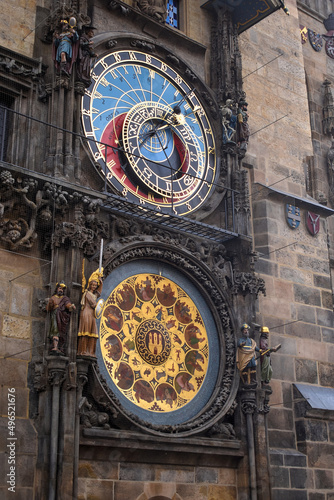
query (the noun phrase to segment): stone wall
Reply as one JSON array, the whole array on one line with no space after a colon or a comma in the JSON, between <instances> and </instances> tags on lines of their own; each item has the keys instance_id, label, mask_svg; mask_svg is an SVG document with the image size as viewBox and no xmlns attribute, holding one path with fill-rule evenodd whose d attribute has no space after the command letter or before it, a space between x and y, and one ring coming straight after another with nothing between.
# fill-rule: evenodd
<instances>
[{"instance_id":1,"label":"stone wall","mask_svg":"<svg viewBox=\"0 0 334 500\"><path fill-rule=\"evenodd\" d=\"M30 407L30 386L28 380L28 373L30 373L30 362L37 352L43 352L44 330L44 318L38 307L38 291L41 284L41 277L39 260L1 250L0 255L1 264L0 285L0 354L1 392L0 422L1 428L1 471L0 496L6 499L5 493L10 485L6 483L11 466L15 467L15 491L22 498L32 498L34 482L34 471L37 453L37 435L32 421L29 417ZM8 405L13 394L15 395L14 402L9 408ZM11 430L9 421L13 421L15 425ZM7 447L10 443L14 443L13 449ZM8 413L16 419L8 419Z\"/></svg>"},{"instance_id":2,"label":"stone wall","mask_svg":"<svg viewBox=\"0 0 334 500\"><path fill-rule=\"evenodd\" d=\"M32 58L35 39L35 33L34 35L35 25L36 7L37 3L36 0L17 1L11 5L10 12L8 10L8 2L1 0L0 7L3 14L0 21L1 44L7 48L25 55Z\"/></svg>"},{"instance_id":3,"label":"stone wall","mask_svg":"<svg viewBox=\"0 0 334 500\"><path fill-rule=\"evenodd\" d=\"M148 466L144 464L132 463L120 463L100 461L90 462L81 461L79 469L79 493L78 500L88 500L93 494L95 498L114 498L118 500L147 500L153 497L162 498L169 498L176 500L208 499L213 500L233 500L237 498L236 479L236 470L232 469L200 467L155 465Z\"/></svg>"},{"instance_id":4,"label":"stone wall","mask_svg":"<svg viewBox=\"0 0 334 500\"><path fill-rule=\"evenodd\" d=\"M323 80L334 74L333 61L323 52L315 52L309 43L301 45L299 24L306 25L319 33L325 32L321 16L328 15L329 2L296 2L291 0L286 2L290 12L290 18L279 11L242 35L243 70L245 77L251 131L250 146L245 161L252 185L254 245L260 256L255 268L266 281L267 296L260 298L255 322L270 327L271 347L281 343L281 349L271 356L274 374L271 383L273 394L270 402L272 406L268 416L268 433L271 452L271 467L273 499L326 499L332 487L333 479L329 457L332 452L330 440L329 422L322 420L311 423L299 418L295 407L296 395L293 391L293 381L333 388L334 336L333 301L328 241L332 244L330 212L320 215L320 230L316 236L311 236L306 227L307 210L317 213L317 207L306 203L324 202L328 195L328 179L326 161L329 139L322 135L323 92ZM296 229L290 228L286 220L286 203L298 206L298 199L288 198L287 192L307 201L300 206L300 226ZM317 19L309 10L316 9L320 14ZM318 433L325 429L320 438L314 434L315 424ZM310 176L314 181L313 186L309 182Z\"/></svg>"}]
</instances>

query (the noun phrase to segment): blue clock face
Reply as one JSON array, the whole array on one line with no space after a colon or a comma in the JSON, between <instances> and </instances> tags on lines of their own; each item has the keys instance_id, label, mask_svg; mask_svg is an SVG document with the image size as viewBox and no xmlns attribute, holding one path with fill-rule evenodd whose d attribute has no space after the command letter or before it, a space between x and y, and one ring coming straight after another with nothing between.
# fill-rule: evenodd
<instances>
[{"instance_id":1,"label":"blue clock face","mask_svg":"<svg viewBox=\"0 0 334 500\"><path fill-rule=\"evenodd\" d=\"M128 51L122 50L107 55L98 60L92 72L92 84L86 91L82 101L82 117L84 131L92 154L102 173L116 190L122 193L127 199L139 202L142 206L179 215L184 215L200 207L212 192L216 173L216 156L213 132L205 110L195 90L174 69L158 58L138 51Z\"/></svg>"}]
</instances>

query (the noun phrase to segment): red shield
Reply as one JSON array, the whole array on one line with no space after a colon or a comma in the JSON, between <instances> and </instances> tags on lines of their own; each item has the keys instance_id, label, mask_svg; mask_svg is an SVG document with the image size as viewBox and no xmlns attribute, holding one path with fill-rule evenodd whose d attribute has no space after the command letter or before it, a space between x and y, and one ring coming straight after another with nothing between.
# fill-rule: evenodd
<instances>
[{"instance_id":1,"label":"red shield","mask_svg":"<svg viewBox=\"0 0 334 500\"><path fill-rule=\"evenodd\" d=\"M320 225L320 215L311 212L307 212L306 215L306 225L308 230L312 236L314 236L319 233Z\"/></svg>"}]
</instances>

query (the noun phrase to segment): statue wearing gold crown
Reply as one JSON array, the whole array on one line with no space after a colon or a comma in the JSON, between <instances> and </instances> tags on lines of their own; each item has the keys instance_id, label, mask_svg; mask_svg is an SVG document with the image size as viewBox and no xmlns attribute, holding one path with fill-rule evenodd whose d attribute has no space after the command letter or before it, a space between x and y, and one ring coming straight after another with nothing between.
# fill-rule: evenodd
<instances>
[{"instance_id":1,"label":"statue wearing gold crown","mask_svg":"<svg viewBox=\"0 0 334 500\"><path fill-rule=\"evenodd\" d=\"M77 355L82 356L96 357L95 355L96 345L98 337L98 332L96 322L95 310L97 305L98 299L102 291L103 282L102 284L103 268L101 267L92 274L89 279L87 288L85 290L85 278L83 282L83 293L81 301L81 308L78 337L79 337L78 344L78 350Z\"/></svg>"}]
</instances>

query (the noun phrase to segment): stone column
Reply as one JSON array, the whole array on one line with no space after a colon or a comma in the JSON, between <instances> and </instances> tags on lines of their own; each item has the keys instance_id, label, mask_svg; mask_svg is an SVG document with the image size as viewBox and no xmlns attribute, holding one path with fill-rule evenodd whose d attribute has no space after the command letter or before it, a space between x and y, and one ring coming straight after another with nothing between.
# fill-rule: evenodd
<instances>
[{"instance_id":1,"label":"stone column","mask_svg":"<svg viewBox=\"0 0 334 500\"><path fill-rule=\"evenodd\" d=\"M68 359L62 356L49 356L47 359L49 375L49 381L52 386L52 406L51 421L50 444L49 484L49 491L48 500L55 500L56 498L57 466L58 448L59 424L60 414L59 416L60 389L62 384L65 379L65 370Z\"/></svg>"},{"instance_id":2,"label":"stone column","mask_svg":"<svg viewBox=\"0 0 334 500\"><path fill-rule=\"evenodd\" d=\"M253 384L247 384L243 385L240 391L241 401L241 408L246 418L247 438L249 465L249 474L250 496L251 500L258 500L257 491L256 460L255 453L255 442L254 435L253 414L257 411L256 398L256 391L257 383Z\"/></svg>"}]
</instances>

